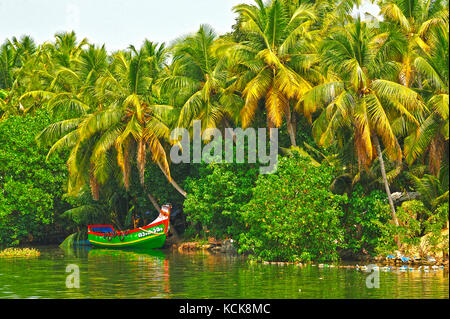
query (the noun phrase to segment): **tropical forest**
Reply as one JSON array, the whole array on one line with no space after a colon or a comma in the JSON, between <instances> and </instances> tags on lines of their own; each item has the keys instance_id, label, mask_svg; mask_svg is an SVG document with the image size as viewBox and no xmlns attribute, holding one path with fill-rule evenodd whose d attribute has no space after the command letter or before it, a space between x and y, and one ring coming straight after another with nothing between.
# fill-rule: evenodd
<instances>
[{"instance_id":1,"label":"tropical forest","mask_svg":"<svg viewBox=\"0 0 450 319\"><path fill-rule=\"evenodd\" d=\"M347 260L384 260L388 258L418 258L448 267L449 161L449 5L447 0L379 0L380 17L352 11L360 0L256 0L234 6L235 22L230 33L218 34L213 25L199 24L197 31L163 43L143 38L140 46L129 46L117 51L108 51L106 46L80 37L74 32L58 32L46 42L38 43L28 34L1 40L0 58L0 245L5 251L48 244L74 245L78 241L87 240L88 225L111 225L120 231L144 226L157 218L165 205L171 203L171 225L166 246L181 250L229 244L229 249L257 264L335 263ZM227 128L265 130L267 150L277 129L277 164L271 173L261 173L262 162L248 160L251 146L248 138L238 147L236 138L229 146L235 154L243 146L245 161L206 160L212 144L224 146L226 141L208 138L208 132L215 129L224 134ZM194 123L200 123L203 153L201 162L174 162L171 149L181 141L172 132L182 129L194 136Z\"/></svg>"}]
</instances>

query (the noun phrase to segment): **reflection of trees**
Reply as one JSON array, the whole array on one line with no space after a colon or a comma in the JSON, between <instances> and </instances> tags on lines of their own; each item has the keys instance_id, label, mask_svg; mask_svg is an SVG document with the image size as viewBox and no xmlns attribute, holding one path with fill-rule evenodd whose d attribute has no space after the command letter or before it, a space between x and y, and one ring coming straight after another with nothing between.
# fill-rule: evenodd
<instances>
[{"instance_id":1,"label":"reflection of trees","mask_svg":"<svg viewBox=\"0 0 450 319\"><path fill-rule=\"evenodd\" d=\"M200 252L182 253L181 254L175 253L170 256L170 265L169 269L171 281L170 288L173 298L235 298L239 296L239 282L237 281L240 265L239 257L228 257L221 255L206 254Z\"/></svg>"},{"instance_id":2,"label":"reflection of trees","mask_svg":"<svg viewBox=\"0 0 450 319\"><path fill-rule=\"evenodd\" d=\"M448 277L448 273L442 271L425 273L415 272L410 272L402 274L397 272L392 273L380 272L380 289L367 289L366 284L366 278L370 273L353 269L319 267L308 265L302 267L295 265L268 265L256 263L251 264L243 258L220 255L209 255L198 252L186 254L173 254L169 256L170 268L170 289L172 298L202 298L223 299L230 298L269 299L273 298L280 299L312 298L317 299L325 299L392 298L442 298Z\"/></svg>"},{"instance_id":3,"label":"reflection of trees","mask_svg":"<svg viewBox=\"0 0 450 319\"><path fill-rule=\"evenodd\" d=\"M94 249L89 252L88 275L87 283L92 287L92 292L91 296L95 298L166 298L170 296L169 281L168 263L162 251L134 251L102 249Z\"/></svg>"},{"instance_id":4,"label":"reflection of trees","mask_svg":"<svg viewBox=\"0 0 450 319\"><path fill-rule=\"evenodd\" d=\"M341 298L351 299L358 298L448 298L448 271L400 271L380 272L380 289L367 289L365 282L369 273L353 269L331 268L311 266L251 264L243 258L221 255L207 255L199 253L185 254L158 251L154 253L97 249L88 250L76 249L70 255L57 249L47 251L42 249L40 258L26 259L0 259L0 297L27 298L33 296L44 298L208 298L217 299L228 298L235 299L246 298L250 299ZM77 264L80 268L80 289L68 289L65 285L67 275L66 268L68 264Z\"/></svg>"}]
</instances>

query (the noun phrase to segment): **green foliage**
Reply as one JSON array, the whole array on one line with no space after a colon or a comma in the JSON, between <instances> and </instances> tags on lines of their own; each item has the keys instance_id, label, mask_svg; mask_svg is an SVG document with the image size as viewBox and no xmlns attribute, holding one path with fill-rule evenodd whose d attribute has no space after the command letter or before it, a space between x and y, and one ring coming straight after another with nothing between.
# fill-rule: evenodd
<instances>
[{"instance_id":1,"label":"green foliage","mask_svg":"<svg viewBox=\"0 0 450 319\"><path fill-rule=\"evenodd\" d=\"M448 202L449 198L449 186L447 181L446 185L444 180L442 181L438 178L432 175L426 174L421 178L411 175L413 179L416 189L421 195L422 200L427 209L434 211L439 205L443 203Z\"/></svg>"},{"instance_id":2,"label":"green foliage","mask_svg":"<svg viewBox=\"0 0 450 319\"><path fill-rule=\"evenodd\" d=\"M175 205L183 205L184 199L185 199L173 186L168 183L167 179L157 165L152 164L147 167L145 174L146 188L157 200L162 205L168 203ZM185 185L185 179L189 177L194 178L198 177L196 165L193 165L180 163L176 165L172 165L170 170L171 178L177 182L183 189ZM155 211L157 216L160 213Z\"/></svg>"},{"instance_id":3,"label":"green foliage","mask_svg":"<svg viewBox=\"0 0 450 319\"><path fill-rule=\"evenodd\" d=\"M257 258L268 260L286 260L290 261L301 260L334 260L338 259L337 249L342 245L343 233L339 219L343 213L340 206L345 200L345 196L331 194L329 187L333 179L333 168L323 165L316 167L311 165L310 161L295 154L291 157L280 157L277 170L274 174L266 175L260 175L253 190L253 196L249 203L242 208L242 215L246 228L239 238L240 252L249 252Z\"/></svg>"},{"instance_id":4,"label":"green foliage","mask_svg":"<svg viewBox=\"0 0 450 319\"><path fill-rule=\"evenodd\" d=\"M256 1L253 5L241 4L233 8L238 15L232 34L217 36L209 27L201 26L198 32L179 39L169 48L146 40L139 50L134 47L108 54L105 48L92 45L86 39L78 41L75 33L56 33L54 41L37 46L28 36L6 40L0 47L0 162L0 244L16 244L25 239L40 238L59 220L72 228L96 222L111 222L119 227L129 227L136 218L151 218L158 214L155 202L182 204L187 190L188 195L184 205L194 235L232 237L240 241L241 249L264 259L334 259L339 247L355 252L392 251L395 235L405 244L414 244L425 234L438 235L448 221L448 129L448 1L435 0L431 3L396 0L379 3L384 19L378 23L365 22L351 16L354 1ZM173 143L169 134L176 126L191 129L194 118L202 120L202 129L228 126L279 127L279 146L299 145L292 149L280 149L284 155L299 151L314 161L314 165L296 155L281 159L279 171L273 175L259 176L252 165L169 165L168 150ZM394 191L412 190L421 193L421 202L406 202L398 210L399 228L392 224L380 187L382 181ZM63 200L63 185L67 182L67 193L77 197ZM34 138L40 131L39 142L48 147L44 150L36 146ZM41 109L47 109L63 118L52 119ZM55 155L60 150L70 151L70 156ZM385 166L380 165L381 153L386 157ZM366 191L352 189L356 182ZM380 169L386 172L387 178L380 179ZM48 150L53 156L44 161Z\"/></svg>"},{"instance_id":5,"label":"green foliage","mask_svg":"<svg viewBox=\"0 0 450 319\"><path fill-rule=\"evenodd\" d=\"M449 203L447 202L439 206L434 213L426 222L426 226L427 230L431 230L431 226L434 225L439 226L441 230L442 229L445 228L446 224L448 224L449 216Z\"/></svg>"},{"instance_id":6,"label":"green foliage","mask_svg":"<svg viewBox=\"0 0 450 319\"><path fill-rule=\"evenodd\" d=\"M408 201L402 203L401 207L397 208L397 214L399 222L399 227L397 227L396 235L400 235L401 242L410 245L417 245L420 241L419 235L420 236L423 228L422 223L431 215L430 211L426 208L423 202L416 200Z\"/></svg>"},{"instance_id":7,"label":"green foliage","mask_svg":"<svg viewBox=\"0 0 450 319\"><path fill-rule=\"evenodd\" d=\"M17 244L25 239L41 238L47 235L47 230L44 226L52 223L56 215L68 207L62 199L63 187L67 174L64 162L58 155L46 162L46 150L39 148L35 142L35 135L52 121L45 111L38 111L35 116L29 115L24 117L12 116L0 123L0 138L2 142L0 148L0 245L6 245Z\"/></svg>"},{"instance_id":8,"label":"green foliage","mask_svg":"<svg viewBox=\"0 0 450 319\"><path fill-rule=\"evenodd\" d=\"M448 252L449 246L448 224L449 212L449 202L443 204L438 207L433 215L426 221L424 223L425 228L427 233L429 233L428 241L431 246L431 250L434 252L440 249ZM443 234L442 230L447 227L447 232Z\"/></svg>"},{"instance_id":9,"label":"green foliage","mask_svg":"<svg viewBox=\"0 0 450 319\"><path fill-rule=\"evenodd\" d=\"M345 214L342 220L342 224L345 230L345 238L346 248L355 253L359 253L363 251L373 254L380 245L388 245L390 249L394 244L389 226L388 226L391 216L385 193L381 191L373 191L368 194L364 194L362 186L358 185L353 192L345 206Z\"/></svg>"},{"instance_id":10,"label":"green foliage","mask_svg":"<svg viewBox=\"0 0 450 319\"><path fill-rule=\"evenodd\" d=\"M401 206L397 208L397 216L400 224L396 227L392 222L385 225L386 232L387 236L385 236L386 240L380 240L380 244L376 249L377 253L384 254L391 253L397 249L392 241L394 237L398 237L405 252L411 250L417 252L417 249L422 250L425 246L429 247L424 253L434 253L444 249L443 245L448 247L448 234L443 234L442 230L448 226L448 202L441 205L434 211L429 210L426 203L420 200L404 201Z\"/></svg>"},{"instance_id":11,"label":"green foliage","mask_svg":"<svg viewBox=\"0 0 450 319\"><path fill-rule=\"evenodd\" d=\"M103 201L94 201L88 189L86 190L76 197L63 196L73 207L62 213L60 219L65 221L65 225L68 230L73 229L76 227L86 229L87 225L92 224L107 224L111 223L111 218L108 203Z\"/></svg>"},{"instance_id":12,"label":"green foliage","mask_svg":"<svg viewBox=\"0 0 450 319\"><path fill-rule=\"evenodd\" d=\"M184 212L187 216L187 220L191 223L193 228L201 232L204 226L208 234L219 238L230 237L236 238L243 231L243 225L241 213L241 209L242 205L250 200L251 196L251 190L256 180L258 169L245 164L216 163L200 167L198 179L188 178L186 182L188 194L187 198L184 203Z\"/></svg>"}]
</instances>

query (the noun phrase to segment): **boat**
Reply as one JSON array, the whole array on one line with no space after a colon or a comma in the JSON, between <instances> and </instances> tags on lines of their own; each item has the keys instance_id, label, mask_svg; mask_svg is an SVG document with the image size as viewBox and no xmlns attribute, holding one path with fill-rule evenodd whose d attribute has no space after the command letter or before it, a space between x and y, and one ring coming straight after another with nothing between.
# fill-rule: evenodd
<instances>
[{"instance_id":1,"label":"boat","mask_svg":"<svg viewBox=\"0 0 450 319\"><path fill-rule=\"evenodd\" d=\"M107 248L125 248L150 249L161 248L164 244L170 227L169 223L169 219L172 206L168 204L162 206L160 214L154 221L147 225L130 230L116 231L112 225L88 225L88 240L93 246Z\"/></svg>"}]
</instances>

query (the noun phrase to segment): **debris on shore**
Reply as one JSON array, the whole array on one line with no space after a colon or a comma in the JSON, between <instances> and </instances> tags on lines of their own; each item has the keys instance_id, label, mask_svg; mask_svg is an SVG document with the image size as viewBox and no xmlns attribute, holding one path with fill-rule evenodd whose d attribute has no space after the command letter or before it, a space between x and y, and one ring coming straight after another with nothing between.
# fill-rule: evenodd
<instances>
[{"instance_id":1,"label":"debris on shore","mask_svg":"<svg viewBox=\"0 0 450 319\"><path fill-rule=\"evenodd\" d=\"M207 251L215 253L237 254L237 250L232 243L234 243L233 239L217 240L213 238L209 238L207 242L184 242L178 245L174 245L171 247L177 249L181 253L185 252L200 251Z\"/></svg>"}]
</instances>

